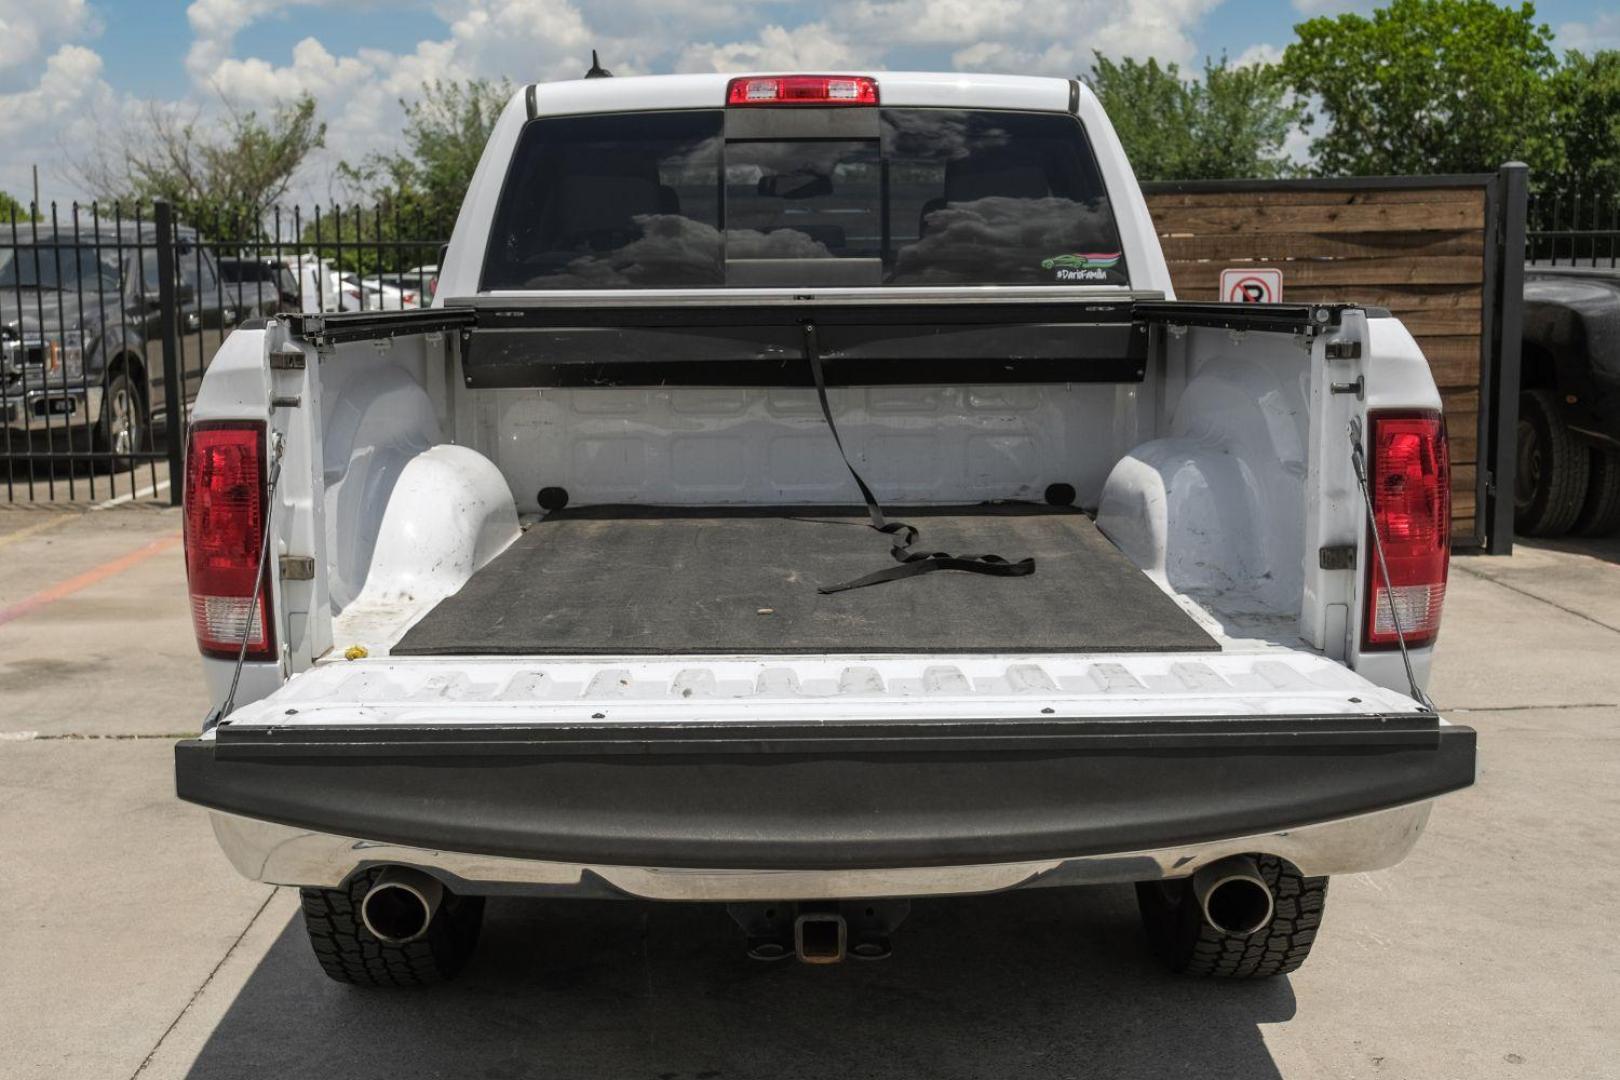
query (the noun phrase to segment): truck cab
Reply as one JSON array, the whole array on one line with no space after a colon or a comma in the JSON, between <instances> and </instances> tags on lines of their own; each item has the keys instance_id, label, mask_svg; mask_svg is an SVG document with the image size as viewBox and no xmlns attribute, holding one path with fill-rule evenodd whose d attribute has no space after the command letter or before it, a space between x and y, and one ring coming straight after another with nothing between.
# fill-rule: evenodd
<instances>
[{"instance_id":1,"label":"truck cab","mask_svg":"<svg viewBox=\"0 0 1620 1080\"><path fill-rule=\"evenodd\" d=\"M1216 977L1278 976L1302 964L1320 923L1329 875L1391 866L1413 846L1437 797L1473 782L1474 732L1441 718L1423 691L1439 631L1449 553L1449 466L1438 392L1413 337L1386 312L1355 306L1178 303L1131 167L1095 97L1077 80L889 73L602 78L524 87L504 110L469 189L429 309L286 315L233 335L210 368L196 406L185 475L188 584L215 710L176 754L180 797L207 807L223 850L249 878L301 887L311 942L328 976L375 986L451 976L473 949L485 895L611 896L728 903L752 956L822 961L888 955L910 897L1134 882L1150 940L1172 970Z\"/></svg>"}]
</instances>

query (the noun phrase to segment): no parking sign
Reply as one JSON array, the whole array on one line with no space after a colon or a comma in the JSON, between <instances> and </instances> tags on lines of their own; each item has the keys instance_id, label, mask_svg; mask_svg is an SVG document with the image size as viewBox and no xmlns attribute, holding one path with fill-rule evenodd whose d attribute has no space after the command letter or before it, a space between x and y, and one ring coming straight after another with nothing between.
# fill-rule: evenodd
<instances>
[{"instance_id":1,"label":"no parking sign","mask_svg":"<svg viewBox=\"0 0 1620 1080\"><path fill-rule=\"evenodd\" d=\"M1280 269L1264 268L1237 268L1222 270L1220 280L1220 296L1223 301L1242 303L1276 303L1282 300L1282 273Z\"/></svg>"}]
</instances>

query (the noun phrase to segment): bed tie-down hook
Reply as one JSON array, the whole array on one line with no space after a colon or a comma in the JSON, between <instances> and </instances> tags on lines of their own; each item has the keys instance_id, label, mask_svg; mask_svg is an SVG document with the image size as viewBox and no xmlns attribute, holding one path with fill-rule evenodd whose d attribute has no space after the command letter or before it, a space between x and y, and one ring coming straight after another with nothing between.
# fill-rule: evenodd
<instances>
[{"instance_id":1,"label":"bed tie-down hook","mask_svg":"<svg viewBox=\"0 0 1620 1080\"><path fill-rule=\"evenodd\" d=\"M1390 576L1370 491L1362 434L1363 430L1361 417L1351 417L1348 429L1352 452L1352 463L1366 512L1376 565L1384 586L1383 590L1409 686L1410 696L1431 712L1437 711L1435 706L1416 679Z\"/></svg>"}]
</instances>

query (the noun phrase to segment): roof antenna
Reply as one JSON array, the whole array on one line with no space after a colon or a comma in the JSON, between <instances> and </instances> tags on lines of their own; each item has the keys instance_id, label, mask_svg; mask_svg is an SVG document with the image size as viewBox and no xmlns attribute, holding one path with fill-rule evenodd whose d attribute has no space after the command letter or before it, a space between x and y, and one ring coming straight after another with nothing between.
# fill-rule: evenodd
<instances>
[{"instance_id":1,"label":"roof antenna","mask_svg":"<svg viewBox=\"0 0 1620 1080\"><path fill-rule=\"evenodd\" d=\"M585 79L612 77L612 72L606 69L601 66L597 54L597 50L592 49L592 64L589 70L584 75Z\"/></svg>"}]
</instances>

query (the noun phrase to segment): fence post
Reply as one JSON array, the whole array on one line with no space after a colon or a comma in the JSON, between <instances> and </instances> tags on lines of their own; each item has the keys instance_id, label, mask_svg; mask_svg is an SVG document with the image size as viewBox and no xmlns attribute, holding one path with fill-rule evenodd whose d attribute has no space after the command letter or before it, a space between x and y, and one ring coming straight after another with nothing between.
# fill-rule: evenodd
<instances>
[{"instance_id":1,"label":"fence post","mask_svg":"<svg viewBox=\"0 0 1620 1080\"><path fill-rule=\"evenodd\" d=\"M160 199L155 205L156 245L163 370L164 374L165 432L169 473L171 505L179 505L182 499L185 428L183 375L178 338L178 302L175 285L177 273L174 218L172 204Z\"/></svg>"},{"instance_id":2,"label":"fence post","mask_svg":"<svg viewBox=\"0 0 1620 1080\"><path fill-rule=\"evenodd\" d=\"M1489 492L1487 554L1511 556L1514 538L1514 491L1516 476L1518 411L1521 358L1528 193L1528 166L1519 162L1509 162L1500 167L1500 218L1490 226L1498 231L1498 259L1496 316L1490 329L1496 348L1491 372L1490 401L1491 444L1488 457L1480 455L1492 472Z\"/></svg>"}]
</instances>

